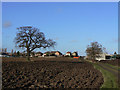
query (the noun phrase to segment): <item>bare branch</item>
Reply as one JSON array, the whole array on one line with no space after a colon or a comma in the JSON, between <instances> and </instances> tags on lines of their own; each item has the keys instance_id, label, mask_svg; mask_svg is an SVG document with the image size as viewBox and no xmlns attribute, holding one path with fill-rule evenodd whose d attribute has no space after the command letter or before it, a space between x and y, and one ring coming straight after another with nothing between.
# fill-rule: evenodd
<instances>
[{"instance_id":1,"label":"bare branch","mask_svg":"<svg viewBox=\"0 0 120 90\"><path fill-rule=\"evenodd\" d=\"M90 59L94 59L95 60L97 58L101 57L100 53L101 55L103 52L103 50L102 45L101 45L97 42L92 42L91 45L88 45L86 51L87 57L88 55Z\"/></svg>"},{"instance_id":2,"label":"bare branch","mask_svg":"<svg viewBox=\"0 0 120 90\"><path fill-rule=\"evenodd\" d=\"M23 26L25 27L21 27L17 28L19 32L16 34L15 40L16 46L20 47L21 48L26 48L27 50L27 55L29 56L32 51L37 48L43 48L41 47L46 48L49 47L47 48L54 47L56 43L56 42L51 39L46 40L44 33L39 31L39 29L35 28L34 28L31 26Z\"/></svg>"}]
</instances>

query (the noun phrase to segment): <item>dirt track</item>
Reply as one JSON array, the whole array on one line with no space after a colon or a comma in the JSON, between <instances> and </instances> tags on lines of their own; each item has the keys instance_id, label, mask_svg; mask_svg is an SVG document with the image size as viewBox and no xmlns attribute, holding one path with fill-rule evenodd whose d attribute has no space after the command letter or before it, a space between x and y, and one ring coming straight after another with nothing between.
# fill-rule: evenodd
<instances>
[{"instance_id":1,"label":"dirt track","mask_svg":"<svg viewBox=\"0 0 120 90\"><path fill-rule=\"evenodd\" d=\"M113 74L117 79L116 83L117 81L120 88L120 79L119 81L120 77L120 70L118 69L116 69L106 64L102 63L97 63L99 66Z\"/></svg>"},{"instance_id":2,"label":"dirt track","mask_svg":"<svg viewBox=\"0 0 120 90\"><path fill-rule=\"evenodd\" d=\"M3 89L6 88L53 88L51 87L56 88L99 88L103 83L103 79L102 75L98 70L94 69L94 67L90 64L86 62L81 62L76 60L68 59L67 60L65 59L62 60L58 59L58 61L52 60L53 59L45 60L46 59L38 61L40 60L38 60L33 62L11 61L3 61L2 67L3 71L3 81Z\"/></svg>"}]
</instances>

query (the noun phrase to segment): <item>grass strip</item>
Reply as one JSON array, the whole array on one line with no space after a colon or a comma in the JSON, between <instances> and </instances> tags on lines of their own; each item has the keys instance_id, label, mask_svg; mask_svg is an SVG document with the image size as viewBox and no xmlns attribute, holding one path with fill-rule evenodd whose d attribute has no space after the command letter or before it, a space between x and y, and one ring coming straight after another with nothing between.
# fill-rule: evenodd
<instances>
[{"instance_id":1,"label":"grass strip","mask_svg":"<svg viewBox=\"0 0 120 90\"><path fill-rule=\"evenodd\" d=\"M120 70L120 67L119 66L115 66L111 64L103 63L107 65L108 65L117 70Z\"/></svg>"},{"instance_id":2,"label":"grass strip","mask_svg":"<svg viewBox=\"0 0 120 90\"><path fill-rule=\"evenodd\" d=\"M108 71L103 69L103 68L96 64L97 63L92 63L94 67L102 73L104 78L104 82L102 86L101 85L101 89L108 88L116 88L117 90L118 86L118 85L116 81L117 81L114 75Z\"/></svg>"},{"instance_id":3,"label":"grass strip","mask_svg":"<svg viewBox=\"0 0 120 90\"><path fill-rule=\"evenodd\" d=\"M106 64L101 64L105 67L104 68L114 71L114 72L118 73L118 69L112 67Z\"/></svg>"}]
</instances>

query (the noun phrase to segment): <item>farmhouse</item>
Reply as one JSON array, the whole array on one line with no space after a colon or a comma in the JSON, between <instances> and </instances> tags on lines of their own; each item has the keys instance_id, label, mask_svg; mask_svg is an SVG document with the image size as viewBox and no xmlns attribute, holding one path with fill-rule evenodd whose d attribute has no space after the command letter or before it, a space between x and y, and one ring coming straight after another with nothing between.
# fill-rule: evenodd
<instances>
[{"instance_id":1,"label":"farmhouse","mask_svg":"<svg viewBox=\"0 0 120 90\"><path fill-rule=\"evenodd\" d=\"M112 60L119 59L120 59L120 54L114 54L111 58Z\"/></svg>"},{"instance_id":2,"label":"farmhouse","mask_svg":"<svg viewBox=\"0 0 120 90\"><path fill-rule=\"evenodd\" d=\"M78 53L77 52L73 52L72 55L74 57L78 57Z\"/></svg>"},{"instance_id":3,"label":"farmhouse","mask_svg":"<svg viewBox=\"0 0 120 90\"><path fill-rule=\"evenodd\" d=\"M6 53L0 53L0 57L7 57L10 56Z\"/></svg>"},{"instance_id":4,"label":"farmhouse","mask_svg":"<svg viewBox=\"0 0 120 90\"><path fill-rule=\"evenodd\" d=\"M42 55L45 56L59 56L57 57L62 56L62 53L59 51L49 51L47 52L46 52Z\"/></svg>"},{"instance_id":5,"label":"farmhouse","mask_svg":"<svg viewBox=\"0 0 120 90\"><path fill-rule=\"evenodd\" d=\"M58 56L62 56L62 53L59 51L55 51L55 55Z\"/></svg>"},{"instance_id":6,"label":"farmhouse","mask_svg":"<svg viewBox=\"0 0 120 90\"><path fill-rule=\"evenodd\" d=\"M30 55L30 57L35 57L35 53L33 52L31 52Z\"/></svg>"},{"instance_id":7,"label":"farmhouse","mask_svg":"<svg viewBox=\"0 0 120 90\"><path fill-rule=\"evenodd\" d=\"M45 54L44 52L42 56L45 57L45 56L49 56L49 53L51 52L45 52Z\"/></svg>"},{"instance_id":8,"label":"farmhouse","mask_svg":"<svg viewBox=\"0 0 120 90\"><path fill-rule=\"evenodd\" d=\"M64 55L67 56L71 56L72 55L71 52L68 52Z\"/></svg>"},{"instance_id":9,"label":"farmhouse","mask_svg":"<svg viewBox=\"0 0 120 90\"><path fill-rule=\"evenodd\" d=\"M35 57L41 57L43 54L44 53L38 52L36 54L35 52Z\"/></svg>"},{"instance_id":10,"label":"farmhouse","mask_svg":"<svg viewBox=\"0 0 120 90\"><path fill-rule=\"evenodd\" d=\"M100 61L101 60L111 60L111 59L113 55L104 53L100 54L100 57L99 58L97 57L96 56L96 60ZM89 56L85 56L84 59L90 59L90 57Z\"/></svg>"},{"instance_id":11,"label":"farmhouse","mask_svg":"<svg viewBox=\"0 0 120 90\"><path fill-rule=\"evenodd\" d=\"M99 61L102 60L111 60L111 57L114 56L109 54L104 53L100 54L101 57L95 59Z\"/></svg>"}]
</instances>

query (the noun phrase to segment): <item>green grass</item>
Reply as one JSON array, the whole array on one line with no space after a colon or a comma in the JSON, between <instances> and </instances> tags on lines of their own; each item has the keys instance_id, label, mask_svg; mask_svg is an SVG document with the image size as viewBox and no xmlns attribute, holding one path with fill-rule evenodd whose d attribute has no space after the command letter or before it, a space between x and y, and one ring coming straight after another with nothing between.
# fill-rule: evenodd
<instances>
[{"instance_id":1,"label":"green grass","mask_svg":"<svg viewBox=\"0 0 120 90\"><path fill-rule=\"evenodd\" d=\"M108 88L118 88L118 85L116 81L117 80L113 74L108 71L105 70L99 66L95 63L92 63L96 69L97 69L102 73L104 78L104 82L102 86L101 85L101 89Z\"/></svg>"},{"instance_id":2,"label":"green grass","mask_svg":"<svg viewBox=\"0 0 120 90\"><path fill-rule=\"evenodd\" d=\"M104 64L108 65L117 70L120 70L120 67L109 64L105 63Z\"/></svg>"}]
</instances>

